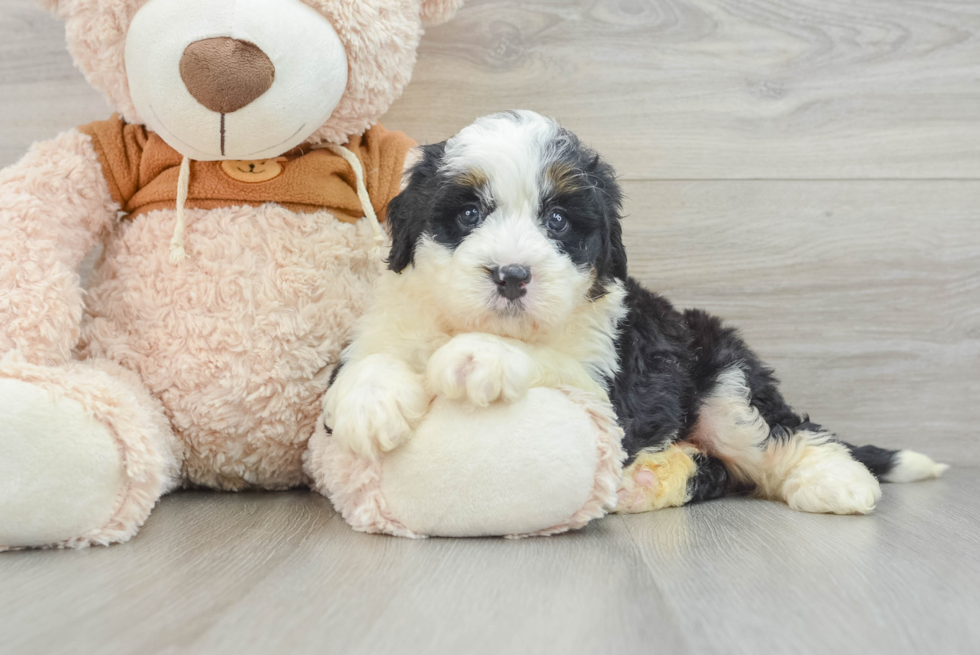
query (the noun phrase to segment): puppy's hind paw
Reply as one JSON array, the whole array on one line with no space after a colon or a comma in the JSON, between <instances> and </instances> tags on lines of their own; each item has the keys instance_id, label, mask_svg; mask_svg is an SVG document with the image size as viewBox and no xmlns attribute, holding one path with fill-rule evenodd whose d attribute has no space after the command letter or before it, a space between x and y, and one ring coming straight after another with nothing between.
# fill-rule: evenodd
<instances>
[{"instance_id":1,"label":"puppy's hind paw","mask_svg":"<svg viewBox=\"0 0 980 655\"><path fill-rule=\"evenodd\" d=\"M826 444L821 446L811 447L782 485L783 496L787 504L794 510L815 513L854 514L867 514L873 510L881 496L880 484L865 466L854 460L836 444Z\"/></svg>"},{"instance_id":2,"label":"puppy's hind paw","mask_svg":"<svg viewBox=\"0 0 980 655\"><path fill-rule=\"evenodd\" d=\"M429 386L433 392L451 399L466 399L474 405L484 407L499 400L514 401L524 396L529 388L533 363L525 351L501 338L482 334L464 334L456 337L437 351L429 360L427 372Z\"/></svg>"}]
</instances>

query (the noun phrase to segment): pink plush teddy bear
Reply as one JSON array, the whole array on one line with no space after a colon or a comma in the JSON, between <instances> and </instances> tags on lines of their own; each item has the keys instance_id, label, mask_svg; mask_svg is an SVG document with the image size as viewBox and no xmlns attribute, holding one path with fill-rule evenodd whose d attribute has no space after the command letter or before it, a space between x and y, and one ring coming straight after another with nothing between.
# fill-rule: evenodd
<instances>
[{"instance_id":1,"label":"pink plush teddy bear","mask_svg":"<svg viewBox=\"0 0 980 655\"><path fill-rule=\"evenodd\" d=\"M0 173L0 548L107 544L132 538L162 494L184 484L224 489L285 489L310 482L302 463L332 370L379 273L382 235L378 222L399 186L411 140L375 124L408 83L423 25L449 19L461 0L58 0L50 3L66 24L69 50L90 83L103 92L120 116L75 129L34 147L20 162ZM99 243L105 248L88 291L82 290L76 268Z\"/></svg>"}]
</instances>

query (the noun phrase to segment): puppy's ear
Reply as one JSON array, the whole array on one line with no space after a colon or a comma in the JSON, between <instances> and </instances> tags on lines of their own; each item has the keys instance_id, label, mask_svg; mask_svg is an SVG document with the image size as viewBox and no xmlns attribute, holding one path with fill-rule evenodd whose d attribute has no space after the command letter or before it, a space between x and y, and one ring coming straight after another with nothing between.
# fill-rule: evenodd
<instances>
[{"instance_id":1,"label":"puppy's ear","mask_svg":"<svg viewBox=\"0 0 980 655\"><path fill-rule=\"evenodd\" d=\"M409 176L408 184L400 194L390 201L386 213L386 218L392 237L392 245L388 260L388 268L398 274L414 262L415 248L424 231L432 212L439 165L445 153L445 142L437 144L423 146L418 160L406 174Z\"/></svg>"},{"instance_id":2,"label":"puppy's ear","mask_svg":"<svg viewBox=\"0 0 980 655\"><path fill-rule=\"evenodd\" d=\"M597 276L599 281L608 282L614 279L625 280L627 276L627 256L622 237L622 209L623 197L621 188L616 179L616 173L612 167L596 155L589 164L586 171L591 179L597 202L602 209L605 218L606 230L604 249L597 262Z\"/></svg>"},{"instance_id":3,"label":"puppy's ear","mask_svg":"<svg viewBox=\"0 0 980 655\"><path fill-rule=\"evenodd\" d=\"M413 186L409 182L409 186L390 202L387 209L387 221L389 225L392 238L391 250L387 261L389 269L400 274L408 265L413 263L416 244L424 229L424 207L420 206L420 194L413 192Z\"/></svg>"},{"instance_id":4,"label":"puppy's ear","mask_svg":"<svg viewBox=\"0 0 980 655\"><path fill-rule=\"evenodd\" d=\"M626 249L622 239L622 231L621 218L618 212L610 221L609 242L607 248L606 277L625 281L628 275L628 266Z\"/></svg>"}]
</instances>

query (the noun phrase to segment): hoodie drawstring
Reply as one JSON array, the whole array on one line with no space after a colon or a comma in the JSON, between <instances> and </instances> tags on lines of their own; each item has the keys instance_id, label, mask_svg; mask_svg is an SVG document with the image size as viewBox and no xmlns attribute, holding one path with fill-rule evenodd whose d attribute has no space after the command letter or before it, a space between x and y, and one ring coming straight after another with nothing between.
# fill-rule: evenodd
<instances>
[{"instance_id":1,"label":"hoodie drawstring","mask_svg":"<svg viewBox=\"0 0 980 655\"><path fill-rule=\"evenodd\" d=\"M371 256L380 257L385 241L385 235L371 201L365 184L363 168L360 161L354 153L346 148L335 144L323 144L326 148L346 160L353 170L355 177L357 194L365 216L373 228L375 245ZM176 207L176 222L169 250L171 264L178 265L187 259L184 243L186 227L185 207L189 192L190 174L190 158L184 157L181 162L178 180Z\"/></svg>"},{"instance_id":2,"label":"hoodie drawstring","mask_svg":"<svg viewBox=\"0 0 980 655\"><path fill-rule=\"evenodd\" d=\"M170 246L170 263L177 266L186 259L186 252L184 246L184 238L186 226L185 207L189 191L190 175L190 159L185 156L182 160L179 172L176 205L176 223Z\"/></svg>"},{"instance_id":3,"label":"hoodie drawstring","mask_svg":"<svg viewBox=\"0 0 980 655\"><path fill-rule=\"evenodd\" d=\"M385 235L373 206L366 188L364 177L363 168L360 161L352 151L342 146L335 144L323 144L327 149L345 159L353 170L356 181L357 192L364 214L368 218L374 232L374 240L375 244L372 255L379 258L385 242Z\"/></svg>"}]
</instances>

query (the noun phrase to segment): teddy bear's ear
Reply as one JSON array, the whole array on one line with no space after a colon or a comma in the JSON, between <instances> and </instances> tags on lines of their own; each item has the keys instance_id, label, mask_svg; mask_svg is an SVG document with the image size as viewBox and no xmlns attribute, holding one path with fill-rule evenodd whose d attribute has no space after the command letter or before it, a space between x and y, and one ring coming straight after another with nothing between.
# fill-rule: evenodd
<instances>
[{"instance_id":1,"label":"teddy bear's ear","mask_svg":"<svg viewBox=\"0 0 980 655\"><path fill-rule=\"evenodd\" d=\"M421 16L423 23L430 25L434 25L446 22L452 18L459 7L463 4L463 0L423 0L421 7Z\"/></svg>"}]
</instances>

